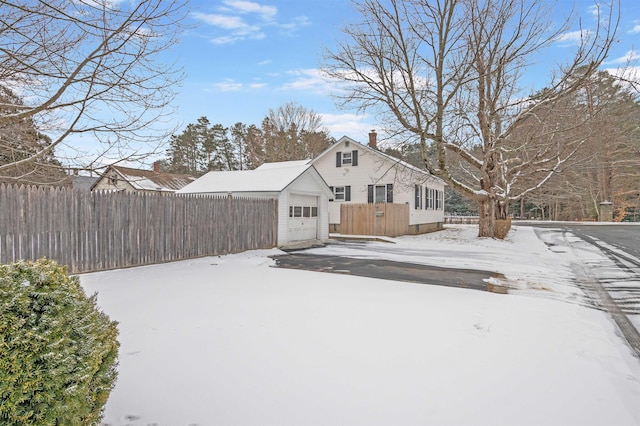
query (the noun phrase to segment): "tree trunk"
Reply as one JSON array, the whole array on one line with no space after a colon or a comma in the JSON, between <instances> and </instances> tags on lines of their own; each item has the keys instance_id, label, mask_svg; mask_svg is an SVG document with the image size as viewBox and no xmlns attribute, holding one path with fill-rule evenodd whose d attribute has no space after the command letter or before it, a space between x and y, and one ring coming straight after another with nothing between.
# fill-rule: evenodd
<instances>
[{"instance_id":1,"label":"tree trunk","mask_svg":"<svg viewBox=\"0 0 640 426\"><path fill-rule=\"evenodd\" d=\"M485 237L494 238L495 228L495 199L489 195L479 200L479 230L478 237Z\"/></svg>"}]
</instances>

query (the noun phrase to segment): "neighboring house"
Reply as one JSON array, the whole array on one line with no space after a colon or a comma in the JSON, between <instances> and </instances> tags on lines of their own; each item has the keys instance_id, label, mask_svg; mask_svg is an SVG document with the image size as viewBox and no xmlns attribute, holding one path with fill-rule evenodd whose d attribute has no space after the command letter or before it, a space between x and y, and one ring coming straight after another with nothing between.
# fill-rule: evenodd
<instances>
[{"instance_id":1,"label":"neighboring house","mask_svg":"<svg viewBox=\"0 0 640 426\"><path fill-rule=\"evenodd\" d=\"M75 190L86 192L90 191L92 187L99 178L94 176L88 176L72 175L70 176L72 187Z\"/></svg>"},{"instance_id":2,"label":"neighboring house","mask_svg":"<svg viewBox=\"0 0 640 426\"><path fill-rule=\"evenodd\" d=\"M176 192L180 194L209 194L248 198L265 198L277 200L278 212L278 223L277 244L280 246L296 241L317 239L322 240L328 239L328 202L333 194L316 169L307 160L263 164L256 170L236 171L212 171Z\"/></svg>"},{"instance_id":3,"label":"neighboring house","mask_svg":"<svg viewBox=\"0 0 640 426\"><path fill-rule=\"evenodd\" d=\"M340 232L341 214L341 205L345 203L359 204L370 203L382 203L409 204L409 216L407 234L417 234L442 229L444 221L444 181L412 165L377 150L376 132L371 132L369 136L369 146L361 144L345 136L339 140L314 159L312 163L330 187L334 195L329 205L329 214L330 232Z\"/></svg>"},{"instance_id":4,"label":"neighboring house","mask_svg":"<svg viewBox=\"0 0 640 426\"><path fill-rule=\"evenodd\" d=\"M154 170L144 170L112 165L108 167L99 179L92 185L91 190L125 191L130 192L141 192L172 193L182 188L195 180L195 177L184 174L163 173L159 171L158 163L154 163Z\"/></svg>"}]
</instances>

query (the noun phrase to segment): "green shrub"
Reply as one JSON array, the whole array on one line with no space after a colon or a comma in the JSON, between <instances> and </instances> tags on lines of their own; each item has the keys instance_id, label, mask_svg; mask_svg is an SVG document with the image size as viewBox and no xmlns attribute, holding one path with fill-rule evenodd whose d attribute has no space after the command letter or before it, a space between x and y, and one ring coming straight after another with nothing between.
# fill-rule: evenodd
<instances>
[{"instance_id":1,"label":"green shrub","mask_svg":"<svg viewBox=\"0 0 640 426\"><path fill-rule=\"evenodd\" d=\"M116 324L97 308L95 296L87 297L79 283L78 277L69 277L66 268L46 259L35 262L21 261L7 265L0 265L0 425L93 425L99 423L109 394L115 384L118 346Z\"/></svg>"}]
</instances>

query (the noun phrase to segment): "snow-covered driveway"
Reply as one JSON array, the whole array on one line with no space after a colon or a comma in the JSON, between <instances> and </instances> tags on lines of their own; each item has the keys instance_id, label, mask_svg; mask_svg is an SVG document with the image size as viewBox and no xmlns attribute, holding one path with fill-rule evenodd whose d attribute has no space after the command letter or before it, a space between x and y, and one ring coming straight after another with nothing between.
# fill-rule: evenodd
<instances>
[{"instance_id":1,"label":"snow-covered driveway","mask_svg":"<svg viewBox=\"0 0 640 426\"><path fill-rule=\"evenodd\" d=\"M587 299L573 281L569 253L552 253L530 228L515 228L506 241L476 240L474 228L461 226L435 234L395 239L396 247L405 248L404 260L429 259L445 266L492 270L503 273L515 292L507 295L334 274L273 268L270 256L281 251L269 250L83 275L80 280L89 293L99 291L98 304L120 324L120 377L107 405L105 423L113 425L459 425L640 425L640 362L617 334L614 323L605 313L588 307ZM368 255L375 257L375 244Z\"/></svg>"}]
</instances>

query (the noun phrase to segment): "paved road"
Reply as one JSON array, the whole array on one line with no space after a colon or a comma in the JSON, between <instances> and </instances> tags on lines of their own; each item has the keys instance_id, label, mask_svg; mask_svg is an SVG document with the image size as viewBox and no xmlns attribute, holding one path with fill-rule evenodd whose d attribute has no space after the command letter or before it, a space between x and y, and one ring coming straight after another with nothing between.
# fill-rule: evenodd
<instances>
[{"instance_id":1,"label":"paved road","mask_svg":"<svg viewBox=\"0 0 640 426\"><path fill-rule=\"evenodd\" d=\"M277 267L346 274L375 278L428 284L471 289L501 293L506 293L507 289L496 285L488 284L482 280L490 278L495 274L489 271L465 269L454 269L392 261L381 259L367 259L339 256L311 254L293 251L285 255L273 256Z\"/></svg>"},{"instance_id":2,"label":"paved road","mask_svg":"<svg viewBox=\"0 0 640 426\"><path fill-rule=\"evenodd\" d=\"M584 239L597 240L603 241L612 246L616 247L634 257L640 260L640 224L613 224L609 225L593 224L594 225L565 222L550 223L546 222L515 222L519 225L529 225L541 228L557 228L567 230Z\"/></svg>"},{"instance_id":3,"label":"paved road","mask_svg":"<svg viewBox=\"0 0 640 426\"><path fill-rule=\"evenodd\" d=\"M571 233L585 242L596 248L611 261L598 264L584 265L575 265L575 272L584 283L593 300L604 310L608 311L630 345L640 358L640 225L631 224L607 225L596 224L550 223L539 222L534 223L519 223L519 225L530 225L540 229L556 229L563 234Z\"/></svg>"}]
</instances>

